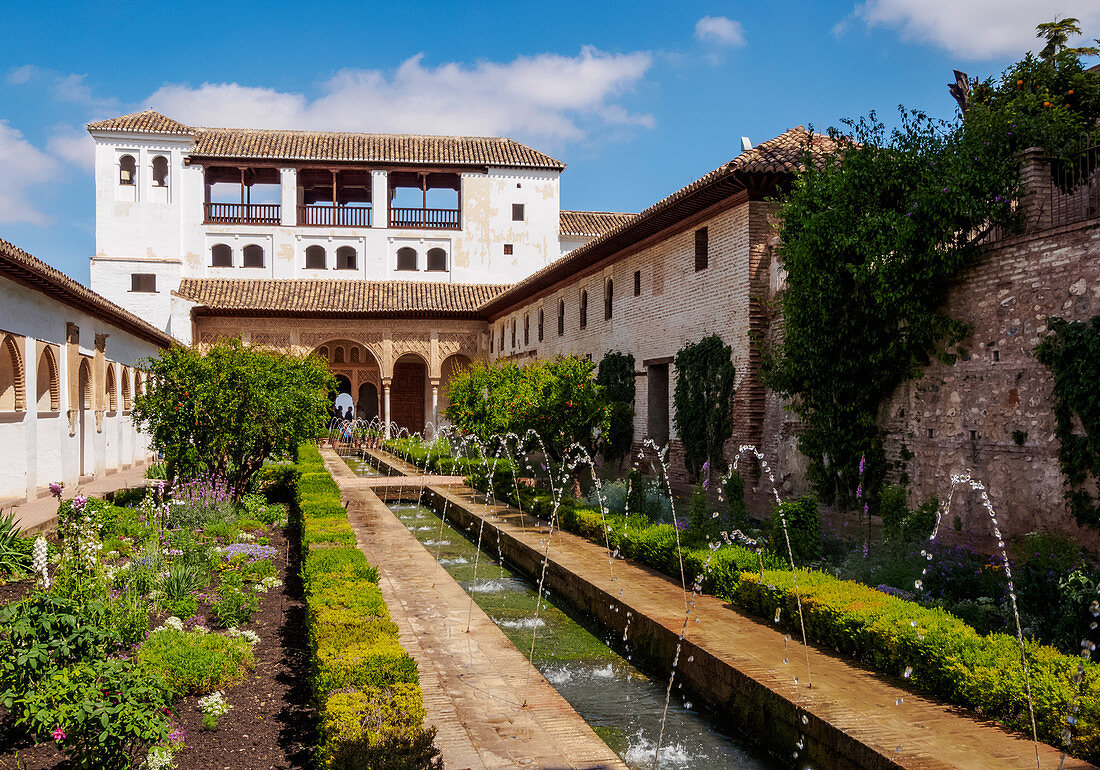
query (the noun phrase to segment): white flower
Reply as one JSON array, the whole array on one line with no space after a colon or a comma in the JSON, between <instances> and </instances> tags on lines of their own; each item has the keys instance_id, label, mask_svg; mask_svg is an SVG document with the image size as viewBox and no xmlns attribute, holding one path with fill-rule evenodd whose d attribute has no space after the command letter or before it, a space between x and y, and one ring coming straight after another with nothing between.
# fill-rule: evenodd
<instances>
[{"instance_id":1,"label":"white flower","mask_svg":"<svg viewBox=\"0 0 1100 770\"><path fill-rule=\"evenodd\" d=\"M253 646L257 645L260 641L260 636L255 632L250 630L246 630L242 632L242 636Z\"/></svg>"},{"instance_id":2,"label":"white flower","mask_svg":"<svg viewBox=\"0 0 1100 770\"><path fill-rule=\"evenodd\" d=\"M237 542L248 542L253 541L256 539L255 535L247 532L240 532L237 536Z\"/></svg>"},{"instance_id":3,"label":"white flower","mask_svg":"<svg viewBox=\"0 0 1100 770\"><path fill-rule=\"evenodd\" d=\"M154 746L149 752L143 767L147 770L169 770L174 767L173 756L173 752L169 747L163 746Z\"/></svg>"},{"instance_id":4,"label":"white flower","mask_svg":"<svg viewBox=\"0 0 1100 770\"><path fill-rule=\"evenodd\" d=\"M198 709L205 715L217 718L226 714L233 707L226 702L221 691L218 691L199 699L199 704Z\"/></svg>"},{"instance_id":5,"label":"white flower","mask_svg":"<svg viewBox=\"0 0 1100 770\"><path fill-rule=\"evenodd\" d=\"M34 541L32 556L32 565L37 577L36 580L38 587L44 590L49 588L50 584L47 565L48 561L48 544L44 537L40 536Z\"/></svg>"},{"instance_id":6,"label":"white flower","mask_svg":"<svg viewBox=\"0 0 1100 770\"><path fill-rule=\"evenodd\" d=\"M152 633L156 633L165 630L169 630L183 631L183 622L179 617L171 616L166 618L163 624L155 629Z\"/></svg>"}]
</instances>

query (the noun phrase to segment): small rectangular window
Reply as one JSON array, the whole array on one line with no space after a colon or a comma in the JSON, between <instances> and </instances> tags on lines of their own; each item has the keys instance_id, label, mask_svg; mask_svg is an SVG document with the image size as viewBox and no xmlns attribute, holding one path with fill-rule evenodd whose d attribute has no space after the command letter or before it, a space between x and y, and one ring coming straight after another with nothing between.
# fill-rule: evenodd
<instances>
[{"instance_id":1,"label":"small rectangular window","mask_svg":"<svg viewBox=\"0 0 1100 770\"><path fill-rule=\"evenodd\" d=\"M513 244L507 243L503 245L503 251L504 255L513 255Z\"/></svg>"},{"instance_id":2,"label":"small rectangular window","mask_svg":"<svg viewBox=\"0 0 1100 770\"><path fill-rule=\"evenodd\" d=\"M156 286L156 274L131 274L132 281L131 292L141 292L154 293L157 291Z\"/></svg>"},{"instance_id":3,"label":"small rectangular window","mask_svg":"<svg viewBox=\"0 0 1100 770\"><path fill-rule=\"evenodd\" d=\"M695 251L695 270L700 271L708 268L708 231L706 226L695 231L694 235Z\"/></svg>"},{"instance_id":4,"label":"small rectangular window","mask_svg":"<svg viewBox=\"0 0 1100 770\"><path fill-rule=\"evenodd\" d=\"M525 204L512 204L512 220L522 222L525 218Z\"/></svg>"},{"instance_id":5,"label":"small rectangular window","mask_svg":"<svg viewBox=\"0 0 1100 770\"><path fill-rule=\"evenodd\" d=\"M640 270L634 272L634 288L633 290L634 296L640 296L641 292L641 274Z\"/></svg>"}]
</instances>

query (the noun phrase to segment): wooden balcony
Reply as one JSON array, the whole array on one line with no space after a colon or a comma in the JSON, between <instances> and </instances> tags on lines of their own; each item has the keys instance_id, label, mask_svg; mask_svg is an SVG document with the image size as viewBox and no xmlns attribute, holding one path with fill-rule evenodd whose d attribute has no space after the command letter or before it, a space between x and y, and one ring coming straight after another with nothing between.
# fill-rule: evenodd
<instances>
[{"instance_id":1,"label":"wooden balcony","mask_svg":"<svg viewBox=\"0 0 1100 770\"><path fill-rule=\"evenodd\" d=\"M278 225L281 221L281 206L277 204L208 203L204 203L204 224L251 224Z\"/></svg>"},{"instance_id":2,"label":"wooden balcony","mask_svg":"<svg viewBox=\"0 0 1100 770\"><path fill-rule=\"evenodd\" d=\"M389 227L394 228L423 229L460 229L460 209L396 208L390 207L389 212Z\"/></svg>"},{"instance_id":3,"label":"wooden balcony","mask_svg":"<svg viewBox=\"0 0 1100 770\"><path fill-rule=\"evenodd\" d=\"M332 206L298 205L297 210L297 225L302 226L370 227L372 219L372 209L364 206Z\"/></svg>"}]
</instances>

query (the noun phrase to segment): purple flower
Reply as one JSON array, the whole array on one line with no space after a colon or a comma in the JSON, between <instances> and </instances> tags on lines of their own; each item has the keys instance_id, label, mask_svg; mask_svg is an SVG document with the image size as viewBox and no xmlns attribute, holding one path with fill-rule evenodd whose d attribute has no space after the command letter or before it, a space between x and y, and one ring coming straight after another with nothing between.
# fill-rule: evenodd
<instances>
[{"instance_id":1,"label":"purple flower","mask_svg":"<svg viewBox=\"0 0 1100 770\"><path fill-rule=\"evenodd\" d=\"M864 473L866 463L865 456L861 456L861 459L859 463L859 473L862 474Z\"/></svg>"},{"instance_id":2,"label":"purple flower","mask_svg":"<svg viewBox=\"0 0 1100 770\"><path fill-rule=\"evenodd\" d=\"M49 488L50 492L55 498L60 499L64 486L63 482L53 482L49 484Z\"/></svg>"},{"instance_id":3,"label":"purple flower","mask_svg":"<svg viewBox=\"0 0 1100 770\"><path fill-rule=\"evenodd\" d=\"M55 741L59 742L65 739L66 734L62 728L59 726L53 730L51 734Z\"/></svg>"},{"instance_id":4,"label":"purple flower","mask_svg":"<svg viewBox=\"0 0 1100 770\"><path fill-rule=\"evenodd\" d=\"M84 495L76 495L72 500L72 506L73 510L78 512L83 511L87 503L87 497Z\"/></svg>"}]
</instances>

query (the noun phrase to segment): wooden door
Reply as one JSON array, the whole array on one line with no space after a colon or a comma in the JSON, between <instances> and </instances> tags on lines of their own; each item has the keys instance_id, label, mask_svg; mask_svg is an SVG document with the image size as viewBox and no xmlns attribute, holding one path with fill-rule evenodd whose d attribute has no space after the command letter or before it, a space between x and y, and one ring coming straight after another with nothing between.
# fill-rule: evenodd
<instances>
[{"instance_id":1,"label":"wooden door","mask_svg":"<svg viewBox=\"0 0 1100 770\"><path fill-rule=\"evenodd\" d=\"M425 396L426 366L420 361L415 360L411 361L406 360L395 363L391 392L391 420L411 433L422 433L424 428L425 412Z\"/></svg>"}]
</instances>

